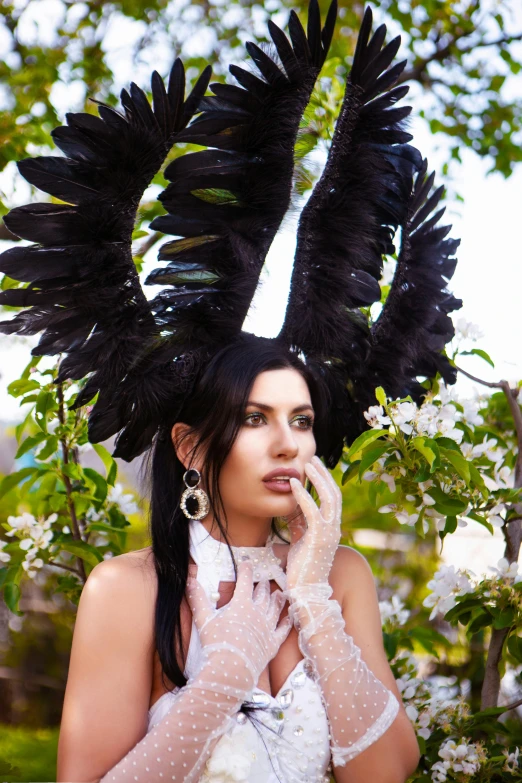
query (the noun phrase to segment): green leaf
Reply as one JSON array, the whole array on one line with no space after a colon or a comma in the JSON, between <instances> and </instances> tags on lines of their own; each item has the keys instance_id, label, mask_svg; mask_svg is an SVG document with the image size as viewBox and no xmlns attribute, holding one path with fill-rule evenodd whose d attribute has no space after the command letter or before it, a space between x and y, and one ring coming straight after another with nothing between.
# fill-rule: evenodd
<instances>
[{"instance_id":1,"label":"green leaf","mask_svg":"<svg viewBox=\"0 0 522 783\"><path fill-rule=\"evenodd\" d=\"M212 188L206 188L204 189L195 189L191 191L191 194L205 202L218 205L224 205L243 206L242 203L234 193L226 189Z\"/></svg>"},{"instance_id":2,"label":"green leaf","mask_svg":"<svg viewBox=\"0 0 522 783\"><path fill-rule=\"evenodd\" d=\"M8 394L14 397L17 397L30 391L41 388L40 383L33 379L17 379L9 384L7 388Z\"/></svg>"},{"instance_id":3,"label":"green leaf","mask_svg":"<svg viewBox=\"0 0 522 783\"><path fill-rule=\"evenodd\" d=\"M511 635L507 640L507 647L509 652L512 656L517 662L522 663L522 638L515 635Z\"/></svg>"},{"instance_id":4,"label":"green leaf","mask_svg":"<svg viewBox=\"0 0 522 783\"><path fill-rule=\"evenodd\" d=\"M18 443L22 435L29 422L32 421L32 410L30 410L27 415L23 420L23 421L18 424L15 429L15 436Z\"/></svg>"},{"instance_id":5,"label":"green leaf","mask_svg":"<svg viewBox=\"0 0 522 783\"><path fill-rule=\"evenodd\" d=\"M97 548L83 541L74 540L76 541L65 541L60 544L61 549L69 552L80 558L93 566L97 565L104 558Z\"/></svg>"},{"instance_id":6,"label":"green leaf","mask_svg":"<svg viewBox=\"0 0 522 783\"><path fill-rule=\"evenodd\" d=\"M348 465L345 471L343 472L341 481L342 485L346 484L351 478L357 474L360 461L356 460Z\"/></svg>"},{"instance_id":7,"label":"green leaf","mask_svg":"<svg viewBox=\"0 0 522 783\"><path fill-rule=\"evenodd\" d=\"M114 486L117 475L117 464L106 448L100 444L92 444L95 451L102 461L106 469L107 475L106 479L109 486Z\"/></svg>"},{"instance_id":8,"label":"green leaf","mask_svg":"<svg viewBox=\"0 0 522 783\"><path fill-rule=\"evenodd\" d=\"M475 348L468 351L461 351L459 355L476 355L482 358L493 367L495 366L493 361L487 353L481 349Z\"/></svg>"},{"instance_id":9,"label":"green leaf","mask_svg":"<svg viewBox=\"0 0 522 783\"><path fill-rule=\"evenodd\" d=\"M0 484L0 498L4 497L4 495L26 478L36 472L38 472L38 468L35 465L30 467L27 467L8 475L4 477Z\"/></svg>"},{"instance_id":10,"label":"green leaf","mask_svg":"<svg viewBox=\"0 0 522 783\"><path fill-rule=\"evenodd\" d=\"M455 516L447 515L445 526L443 531L444 535L450 534L454 533L457 527L457 517Z\"/></svg>"},{"instance_id":11,"label":"green leaf","mask_svg":"<svg viewBox=\"0 0 522 783\"><path fill-rule=\"evenodd\" d=\"M382 386L378 386L375 390L375 395L377 400L383 407L386 406L386 394L384 389Z\"/></svg>"},{"instance_id":12,"label":"green leaf","mask_svg":"<svg viewBox=\"0 0 522 783\"><path fill-rule=\"evenodd\" d=\"M63 474L74 480L81 481L82 479L82 470L80 466L74 463L69 463L62 466L62 470Z\"/></svg>"},{"instance_id":13,"label":"green leaf","mask_svg":"<svg viewBox=\"0 0 522 783\"><path fill-rule=\"evenodd\" d=\"M389 449L391 445L389 442L385 442L372 447L372 446L365 448L362 453L359 468L359 479L361 479L364 472L370 467Z\"/></svg>"},{"instance_id":14,"label":"green leaf","mask_svg":"<svg viewBox=\"0 0 522 783\"><path fill-rule=\"evenodd\" d=\"M373 429L364 432L359 436L356 439L351 445L347 454L347 460L351 460L366 446L378 439L387 435L387 431L380 429Z\"/></svg>"},{"instance_id":15,"label":"green leaf","mask_svg":"<svg viewBox=\"0 0 522 783\"><path fill-rule=\"evenodd\" d=\"M410 444L420 453L424 456L431 468L436 460L436 455L435 451L426 444L426 438L420 436L414 438L410 440Z\"/></svg>"},{"instance_id":16,"label":"green leaf","mask_svg":"<svg viewBox=\"0 0 522 783\"><path fill-rule=\"evenodd\" d=\"M21 591L19 585L14 583L10 583L4 585L4 599L6 604L11 611L12 612L19 616L21 616L23 613L19 611L18 606L19 601L21 596Z\"/></svg>"},{"instance_id":17,"label":"green leaf","mask_svg":"<svg viewBox=\"0 0 522 783\"><path fill-rule=\"evenodd\" d=\"M472 519L476 521L487 529L493 536L494 532L492 524L488 522L486 518L480 515L473 511L467 512L467 517Z\"/></svg>"},{"instance_id":18,"label":"green leaf","mask_svg":"<svg viewBox=\"0 0 522 783\"><path fill-rule=\"evenodd\" d=\"M54 395L46 389L42 389L37 398L35 409L35 420L39 427L40 426L43 431L47 431L47 421L48 413L57 407Z\"/></svg>"},{"instance_id":19,"label":"green leaf","mask_svg":"<svg viewBox=\"0 0 522 783\"><path fill-rule=\"evenodd\" d=\"M507 628L512 626L514 622L515 618L515 612L512 607L508 607L503 610L494 618L493 623L493 628L498 630L503 628Z\"/></svg>"},{"instance_id":20,"label":"green leaf","mask_svg":"<svg viewBox=\"0 0 522 783\"><path fill-rule=\"evenodd\" d=\"M108 488L105 478L95 470L91 468L84 468L83 471L84 475L95 487L94 495L99 502L103 502L107 495Z\"/></svg>"},{"instance_id":21,"label":"green leaf","mask_svg":"<svg viewBox=\"0 0 522 783\"><path fill-rule=\"evenodd\" d=\"M435 508L441 513L447 516L457 516L465 511L468 505L466 501L461 500L457 498L453 498L444 493L438 486L434 486L427 489L427 493L436 501Z\"/></svg>"},{"instance_id":22,"label":"green leaf","mask_svg":"<svg viewBox=\"0 0 522 783\"><path fill-rule=\"evenodd\" d=\"M470 483L471 479L469 463L465 457L461 454L459 454L452 450L446 449L441 449L441 454L445 457L447 461L451 463L457 472L459 476L465 480L468 485Z\"/></svg>"},{"instance_id":23,"label":"green leaf","mask_svg":"<svg viewBox=\"0 0 522 783\"><path fill-rule=\"evenodd\" d=\"M52 434L47 440L47 444L38 452L37 459L43 461L51 456L56 453L59 447L59 441L57 437Z\"/></svg>"},{"instance_id":24,"label":"green leaf","mask_svg":"<svg viewBox=\"0 0 522 783\"><path fill-rule=\"evenodd\" d=\"M469 633L476 633L483 628L491 625L493 619L489 611L481 609L475 615L469 625L467 629Z\"/></svg>"},{"instance_id":25,"label":"green leaf","mask_svg":"<svg viewBox=\"0 0 522 783\"><path fill-rule=\"evenodd\" d=\"M443 447L445 449L449 449L455 451L459 454L461 454L461 451L458 445L453 439L443 436L435 437L434 439L439 447Z\"/></svg>"},{"instance_id":26,"label":"green leaf","mask_svg":"<svg viewBox=\"0 0 522 783\"><path fill-rule=\"evenodd\" d=\"M476 597L472 597L459 602L453 607L444 615L444 619L449 622L450 622L477 607L482 608L482 599Z\"/></svg>"},{"instance_id":27,"label":"green leaf","mask_svg":"<svg viewBox=\"0 0 522 783\"><path fill-rule=\"evenodd\" d=\"M41 443L46 439L46 435L44 432L40 432L32 436L27 437L22 443L19 448L15 456L15 460L19 459L23 455Z\"/></svg>"},{"instance_id":28,"label":"green leaf","mask_svg":"<svg viewBox=\"0 0 522 783\"><path fill-rule=\"evenodd\" d=\"M482 494L487 497L489 495L489 491L486 486L483 478L481 474L478 470L473 463L469 462L470 478L478 489L482 490Z\"/></svg>"},{"instance_id":29,"label":"green leaf","mask_svg":"<svg viewBox=\"0 0 522 783\"><path fill-rule=\"evenodd\" d=\"M18 616L22 616L24 614L18 610L18 604L21 594L19 585L23 574L23 569L20 563L8 568L3 583L4 599L9 609Z\"/></svg>"}]
</instances>

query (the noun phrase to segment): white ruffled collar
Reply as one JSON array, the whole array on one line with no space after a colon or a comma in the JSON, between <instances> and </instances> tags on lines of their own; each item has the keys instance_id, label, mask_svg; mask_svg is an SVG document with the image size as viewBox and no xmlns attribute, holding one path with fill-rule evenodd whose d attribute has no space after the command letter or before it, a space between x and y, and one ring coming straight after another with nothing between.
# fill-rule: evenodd
<instances>
[{"instance_id":1,"label":"white ruffled collar","mask_svg":"<svg viewBox=\"0 0 522 783\"><path fill-rule=\"evenodd\" d=\"M190 553L194 561L198 566L198 580L201 571L214 571L216 581L235 581L235 576L233 562L227 544L216 539L208 532L200 520L189 519ZM281 589L286 589L286 575L281 566L281 561L275 554L273 550L273 534L271 533L265 546L255 547L241 547L231 546L237 564L246 556L250 557L254 563L254 583L263 579L275 580Z\"/></svg>"}]
</instances>

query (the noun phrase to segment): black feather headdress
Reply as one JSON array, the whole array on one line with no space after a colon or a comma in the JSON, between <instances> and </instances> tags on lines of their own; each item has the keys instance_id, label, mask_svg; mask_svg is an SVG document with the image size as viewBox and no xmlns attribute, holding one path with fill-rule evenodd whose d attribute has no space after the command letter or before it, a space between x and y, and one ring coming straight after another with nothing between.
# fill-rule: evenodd
<instances>
[{"instance_id":1,"label":"black feather headdress","mask_svg":"<svg viewBox=\"0 0 522 783\"><path fill-rule=\"evenodd\" d=\"M57 381L87 379L73 406L77 408L97 398L89 417L89 439L95 443L117 434L115 455L130 461L148 448L167 413L171 421L181 409L202 364L219 348L239 338L267 252L290 205L294 173L294 149L301 121L329 49L335 24L336 0L332 2L322 28L317 0L310 0L307 31L292 11L289 22L290 40L272 21L267 24L277 55L270 56L253 42L246 45L260 75L232 65L229 69L238 85L214 83L206 95L211 70L207 67L186 99L184 69L179 58L173 66L167 90L156 71L152 77L153 107L135 84L121 95L123 113L99 103L98 114L67 114L67 126L57 128L51 136L66 156L20 160L19 169L28 181L66 204L32 204L12 210L4 219L11 233L35 243L0 254L0 271L29 286L0 293L0 304L27 308L0 324L1 333L42 334L33 355L63 354ZM381 384L390 396L410 394L418 402L426 391L417 378L440 375L450 384L457 378L443 349L454 333L448 313L462 306L445 288L455 269L458 240L444 239L452 226L436 227L444 209L431 216L443 193L441 188L430 194L434 179L403 125L412 107L394 105L409 91L407 86L394 87L407 61L391 65L400 45L399 36L385 46L386 27L382 24L371 36L372 12L366 9L325 169L300 216L290 293L285 319L276 341L299 353L322 376L332 394L331 419L321 455L332 468L347 445L367 426L362 412L375 401L374 388ZM131 239L140 199L174 144L188 142L207 148L178 156L164 171L169 184L159 198L167 213L153 220L151 228L176 237L159 248L160 265L144 282L162 286L160 293L147 301L132 258ZM395 253L394 236L400 227L401 242L395 275L387 301L374 324L361 309L380 301L383 256Z\"/></svg>"}]
</instances>

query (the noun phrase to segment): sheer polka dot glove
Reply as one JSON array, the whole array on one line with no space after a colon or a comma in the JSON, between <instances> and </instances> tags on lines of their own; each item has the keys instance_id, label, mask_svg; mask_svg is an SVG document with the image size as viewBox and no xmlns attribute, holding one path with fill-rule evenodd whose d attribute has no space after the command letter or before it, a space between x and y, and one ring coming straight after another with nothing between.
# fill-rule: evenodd
<instances>
[{"instance_id":1,"label":"sheer polka dot glove","mask_svg":"<svg viewBox=\"0 0 522 783\"><path fill-rule=\"evenodd\" d=\"M316 488L320 502L320 508L298 480L290 479L291 486L302 513L289 524L292 540L287 562L287 588L284 592L290 602L289 614L299 632L299 646L303 655L311 661L316 681L320 685L326 710L329 718L332 759L334 767L343 766L377 740L389 727L398 713L399 704L394 694L379 681L361 658L360 649L346 630L341 608L338 602L330 599L333 591L328 580L341 532L342 494L329 472L318 458L314 457L305 467L306 473Z\"/></svg>"},{"instance_id":2,"label":"sheer polka dot glove","mask_svg":"<svg viewBox=\"0 0 522 783\"><path fill-rule=\"evenodd\" d=\"M240 561L238 568L238 576L233 597L229 603L217 610L212 607L201 585L195 580L188 580L187 597L202 644L204 661L198 674L179 689L168 713L115 767L108 771L98 783L150 782L164 780L179 783L194 783L199 780L206 763L220 737L236 725L235 717L243 702L250 697L261 673L276 653L292 627L292 619L286 618L277 625L285 599L280 590L271 594L268 580L259 582L253 592L253 565L251 561Z\"/></svg>"},{"instance_id":3,"label":"sheer polka dot glove","mask_svg":"<svg viewBox=\"0 0 522 783\"><path fill-rule=\"evenodd\" d=\"M213 654L218 653L220 658L227 658L227 671L223 672L224 681L230 678L229 672L233 669L234 686L251 691L256 685L260 675L275 655L292 627L292 620L287 616L277 628L278 620L286 599L281 589L271 593L269 580L260 580L253 591L253 563L249 560L240 561L234 595L229 603L217 610L212 607L202 586L197 580L189 578L187 594L201 642L204 662Z\"/></svg>"}]
</instances>

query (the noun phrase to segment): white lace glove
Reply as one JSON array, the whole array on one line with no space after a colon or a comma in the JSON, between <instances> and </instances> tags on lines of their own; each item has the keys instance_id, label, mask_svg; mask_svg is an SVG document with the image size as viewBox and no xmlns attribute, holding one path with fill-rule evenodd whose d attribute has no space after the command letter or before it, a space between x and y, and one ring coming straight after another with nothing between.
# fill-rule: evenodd
<instances>
[{"instance_id":1,"label":"white lace glove","mask_svg":"<svg viewBox=\"0 0 522 783\"><path fill-rule=\"evenodd\" d=\"M280 589L271 594L268 580L260 581L253 591L253 562L246 560L240 562L234 594L229 603L217 610L212 607L202 586L194 578L188 578L187 597L202 644L203 662L200 671L178 693L167 715L113 768L98 783L122 783L126 781L158 781L162 778L179 783L192 783L200 778L204 766L219 738L235 725L235 715L257 684L260 675L277 652L292 627L292 620L288 617L277 624L286 599Z\"/></svg>"},{"instance_id":2,"label":"white lace glove","mask_svg":"<svg viewBox=\"0 0 522 783\"><path fill-rule=\"evenodd\" d=\"M332 759L334 766L343 766L377 740L389 727L398 713L399 704L394 694L377 679L360 656L360 649L346 631L340 605L336 600L329 600L333 592L328 579L341 534L342 494L329 472L318 458L314 457L304 469L319 494L320 509L297 479L290 479L292 490L304 516L297 518L291 527L292 543L288 555L286 574L287 586L285 593L290 602L289 612L299 632L299 646L302 652L312 663L316 678L321 688L330 725ZM304 519L308 525L303 535Z\"/></svg>"}]
</instances>

